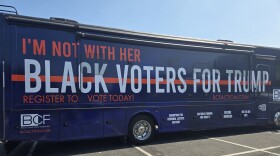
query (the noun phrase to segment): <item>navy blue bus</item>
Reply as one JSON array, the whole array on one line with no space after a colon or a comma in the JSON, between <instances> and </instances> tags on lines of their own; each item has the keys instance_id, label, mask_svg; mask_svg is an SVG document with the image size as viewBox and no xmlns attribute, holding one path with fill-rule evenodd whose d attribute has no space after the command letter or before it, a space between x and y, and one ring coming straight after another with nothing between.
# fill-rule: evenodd
<instances>
[{"instance_id":1,"label":"navy blue bus","mask_svg":"<svg viewBox=\"0 0 280 156\"><path fill-rule=\"evenodd\" d=\"M144 33L82 24L75 21L56 18L46 19L1 13L0 18L0 88L0 140L22 141L26 140L41 141L58 141L119 136L127 136L131 142L141 144L152 140L156 133L219 128L241 126L273 124L279 128L280 124L280 49L258 46L239 44L229 41L211 41Z\"/></svg>"}]
</instances>

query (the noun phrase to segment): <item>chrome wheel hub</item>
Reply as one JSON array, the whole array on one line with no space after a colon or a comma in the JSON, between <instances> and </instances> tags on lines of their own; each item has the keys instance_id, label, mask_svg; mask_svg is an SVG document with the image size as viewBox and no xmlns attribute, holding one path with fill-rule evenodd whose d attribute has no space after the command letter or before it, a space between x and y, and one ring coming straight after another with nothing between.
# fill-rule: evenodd
<instances>
[{"instance_id":1,"label":"chrome wheel hub","mask_svg":"<svg viewBox=\"0 0 280 156\"><path fill-rule=\"evenodd\" d=\"M280 127L280 112L277 112L274 117L274 122L277 127Z\"/></svg>"},{"instance_id":2,"label":"chrome wheel hub","mask_svg":"<svg viewBox=\"0 0 280 156\"><path fill-rule=\"evenodd\" d=\"M136 139L141 140L146 140L151 134L151 127L150 123L144 120L141 120L139 121L134 125L133 130L133 134Z\"/></svg>"}]
</instances>

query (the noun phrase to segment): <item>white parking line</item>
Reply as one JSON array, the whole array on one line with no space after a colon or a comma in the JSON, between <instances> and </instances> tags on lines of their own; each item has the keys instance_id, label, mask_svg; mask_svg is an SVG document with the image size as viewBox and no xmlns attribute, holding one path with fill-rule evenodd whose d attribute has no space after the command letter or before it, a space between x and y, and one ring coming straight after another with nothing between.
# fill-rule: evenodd
<instances>
[{"instance_id":1,"label":"white parking line","mask_svg":"<svg viewBox=\"0 0 280 156\"><path fill-rule=\"evenodd\" d=\"M268 150L278 148L280 148L280 146L273 146L271 147L263 148L260 150Z\"/></svg>"},{"instance_id":2,"label":"white parking line","mask_svg":"<svg viewBox=\"0 0 280 156\"><path fill-rule=\"evenodd\" d=\"M231 144L238 146L239 146L251 149L258 150L256 148L244 145L236 143L223 140L215 138L207 138L209 139L218 141L226 143Z\"/></svg>"},{"instance_id":3,"label":"white parking line","mask_svg":"<svg viewBox=\"0 0 280 156\"><path fill-rule=\"evenodd\" d=\"M34 142L30 150L29 151L28 155L26 156L32 156L38 142Z\"/></svg>"},{"instance_id":4,"label":"white parking line","mask_svg":"<svg viewBox=\"0 0 280 156\"><path fill-rule=\"evenodd\" d=\"M238 146L248 148L253 150L243 152L235 153L227 155L228 156L232 156L244 154L255 152L259 152L257 151L261 152L268 153L273 155L280 156L280 154L275 153L267 151L265 151L271 149L275 148L279 148L280 146L279 147L277 146L271 147L260 149L244 145L228 141L220 139L214 138L212 138L207 136L199 135L208 139L214 140L226 143Z\"/></svg>"},{"instance_id":5,"label":"white parking line","mask_svg":"<svg viewBox=\"0 0 280 156\"><path fill-rule=\"evenodd\" d=\"M224 155L222 156L234 156L246 154L260 151L258 150L249 150L251 151L247 151L236 153Z\"/></svg>"},{"instance_id":6,"label":"white parking line","mask_svg":"<svg viewBox=\"0 0 280 156\"><path fill-rule=\"evenodd\" d=\"M247 151L236 153L224 155L225 156L234 156L246 154L250 153L259 152L260 151L261 152L272 149L279 148L280 148L280 146L271 146L273 147L269 147L260 149Z\"/></svg>"},{"instance_id":7,"label":"white parking line","mask_svg":"<svg viewBox=\"0 0 280 156\"><path fill-rule=\"evenodd\" d=\"M132 145L133 147L141 152L147 156L153 156L153 155L147 152L141 148L136 146Z\"/></svg>"}]
</instances>

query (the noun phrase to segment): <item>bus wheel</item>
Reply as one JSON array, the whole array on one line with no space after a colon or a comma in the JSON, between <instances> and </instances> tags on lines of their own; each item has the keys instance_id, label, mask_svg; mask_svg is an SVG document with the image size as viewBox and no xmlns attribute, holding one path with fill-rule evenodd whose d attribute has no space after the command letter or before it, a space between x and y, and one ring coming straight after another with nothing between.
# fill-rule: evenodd
<instances>
[{"instance_id":1,"label":"bus wheel","mask_svg":"<svg viewBox=\"0 0 280 156\"><path fill-rule=\"evenodd\" d=\"M155 134L155 122L148 116L144 115L140 115L135 117L130 121L128 129L128 139L133 143L138 144L142 144L146 143L150 141L154 138Z\"/></svg>"},{"instance_id":2,"label":"bus wheel","mask_svg":"<svg viewBox=\"0 0 280 156\"><path fill-rule=\"evenodd\" d=\"M274 125L276 128L280 128L280 110L279 110L275 113L274 118Z\"/></svg>"}]
</instances>

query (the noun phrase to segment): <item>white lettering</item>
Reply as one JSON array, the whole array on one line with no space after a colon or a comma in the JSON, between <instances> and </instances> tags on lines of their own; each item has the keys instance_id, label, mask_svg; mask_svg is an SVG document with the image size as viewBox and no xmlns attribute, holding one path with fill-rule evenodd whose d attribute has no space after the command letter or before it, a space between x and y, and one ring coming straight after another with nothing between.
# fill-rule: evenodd
<instances>
[{"instance_id":1,"label":"white lettering","mask_svg":"<svg viewBox=\"0 0 280 156\"><path fill-rule=\"evenodd\" d=\"M41 70L39 62L35 60L30 59L26 59L24 60L25 70L25 92L28 93L34 93L38 92L41 88L41 80L39 76ZM35 87L31 87L31 79L35 79ZM34 73L31 73L30 68L32 64L35 68L35 69Z\"/></svg>"},{"instance_id":2,"label":"white lettering","mask_svg":"<svg viewBox=\"0 0 280 156\"><path fill-rule=\"evenodd\" d=\"M193 80L194 84L193 85L193 90L195 94L197 91L197 83L201 82L200 81L200 79L197 79L197 75L196 74L201 72L201 69L196 69L195 67L193 74Z\"/></svg>"}]
</instances>

